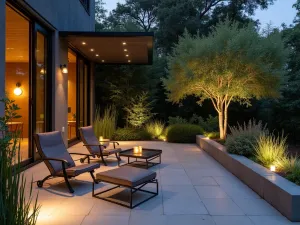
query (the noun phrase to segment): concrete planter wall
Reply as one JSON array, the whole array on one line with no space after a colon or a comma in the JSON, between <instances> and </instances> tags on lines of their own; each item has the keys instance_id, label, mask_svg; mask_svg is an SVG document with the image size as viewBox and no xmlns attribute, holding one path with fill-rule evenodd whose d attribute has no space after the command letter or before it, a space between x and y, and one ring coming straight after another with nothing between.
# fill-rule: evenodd
<instances>
[{"instance_id":1,"label":"concrete planter wall","mask_svg":"<svg viewBox=\"0 0 300 225\"><path fill-rule=\"evenodd\" d=\"M228 170L242 181L268 202L290 220L294 222L300 221L300 187L293 183L260 165L245 157L236 155L228 154L225 147L222 145L201 135L196 135L196 143L204 150Z\"/></svg>"}]
</instances>

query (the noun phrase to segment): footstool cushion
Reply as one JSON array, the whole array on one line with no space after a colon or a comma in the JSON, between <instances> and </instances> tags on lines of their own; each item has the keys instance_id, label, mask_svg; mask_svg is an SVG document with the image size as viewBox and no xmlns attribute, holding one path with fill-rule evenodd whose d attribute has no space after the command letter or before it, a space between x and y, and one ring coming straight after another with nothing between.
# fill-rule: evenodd
<instances>
[{"instance_id":1,"label":"footstool cushion","mask_svg":"<svg viewBox=\"0 0 300 225\"><path fill-rule=\"evenodd\" d=\"M143 184L148 181L150 181L156 178L156 172L149 170L133 167L128 166L124 166L119 168L103 172L97 173L96 176L96 180L100 181L128 187L135 187L139 185Z\"/></svg>"}]
</instances>

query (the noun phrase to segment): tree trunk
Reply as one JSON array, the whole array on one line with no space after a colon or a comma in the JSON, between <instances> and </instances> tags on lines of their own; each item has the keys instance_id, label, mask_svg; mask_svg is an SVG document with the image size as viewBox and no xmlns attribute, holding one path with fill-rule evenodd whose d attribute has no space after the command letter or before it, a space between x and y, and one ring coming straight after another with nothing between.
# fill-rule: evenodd
<instances>
[{"instance_id":1,"label":"tree trunk","mask_svg":"<svg viewBox=\"0 0 300 225\"><path fill-rule=\"evenodd\" d=\"M224 111L224 123L223 127L224 133L224 139L226 139L227 134L228 120L228 108L225 104Z\"/></svg>"},{"instance_id":2,"label":"tree trunk","mask_svg":"<svg viewBox=\"0 0 300 225\"><path fill-rule=\"evenodd\" d=\"M218 112L219 118L219 127L220 135L220 139L223 140L225 139L224 132L224 115L223 110Z\"/></svg>"}]
</instances>

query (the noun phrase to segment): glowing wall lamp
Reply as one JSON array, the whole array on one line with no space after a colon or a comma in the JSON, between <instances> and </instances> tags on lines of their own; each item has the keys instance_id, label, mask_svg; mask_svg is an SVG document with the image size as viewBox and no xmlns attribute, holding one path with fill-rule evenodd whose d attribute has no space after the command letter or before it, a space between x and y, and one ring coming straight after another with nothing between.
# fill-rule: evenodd
<instances>
[{"instance_id":1,"label":"glowing wall lamp","mask_svg":"<svg viewBox=\"0 0 300 225\"><path fill-rule=\"evenodd\" d=\"M17 83L16 84L16 88L14 89L14 93L17 97L18 96L22 95L23 91L22 90L20 87L21 87L21 83L19 82Z\"/></svg>"},{"instance_id":2,"label":"glowing wall lamp","mask_svg":"<svg viewBox=\"0 0 300 225\"><path fill-rule=\"evenodd\" d=\"M60 68L63 74L67 74L68 73L68 69L66 65L67 64L62 64L64 65L60 65Z\"/></svg>"}]
</instances>

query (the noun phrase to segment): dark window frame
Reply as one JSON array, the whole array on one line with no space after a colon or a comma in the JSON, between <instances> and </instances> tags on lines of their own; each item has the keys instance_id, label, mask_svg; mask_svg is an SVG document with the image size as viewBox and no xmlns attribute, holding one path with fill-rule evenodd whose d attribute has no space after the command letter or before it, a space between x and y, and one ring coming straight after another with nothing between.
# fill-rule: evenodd
<instances>
[{"instance_id":1,"label":"dark window frame","mask_svg":"<svg viewBox=\"0 0 300 225\"><path fill-rule=\"evenodd\" d=\"M90 0L79 0L84 8L88 14L89 16L90 14Z\"/></svg>"}]
</instances>

